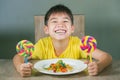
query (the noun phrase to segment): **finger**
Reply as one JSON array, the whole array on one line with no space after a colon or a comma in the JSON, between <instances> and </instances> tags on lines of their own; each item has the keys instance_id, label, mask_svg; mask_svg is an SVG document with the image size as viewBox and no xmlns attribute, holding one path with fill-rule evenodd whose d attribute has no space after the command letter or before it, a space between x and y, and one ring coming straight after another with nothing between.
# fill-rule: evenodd
<instances>
[{"instance_id":1,"label":"finger","mask_svg":"<svg viewBox=\"0 0 120 80\"><path fill-rule=\"evenodd\" d=\"M31 71L24 71L23 74L26 75L30 75L31 73Z\"/></svg>"},{"instance_id":2,"label":"finger","mask_svg":"<svg viewBox=\"0 0 120 80\"><path fill-rule=\"evenodd\" d=\"M31 71L31 68L23 68L20 70L25 72L26 70L26 72Z\"/></svg>"},{"instance_id":3,"label":"finger","mask_svg":"<svg viewBox=\"0 0 120 80\"><path fill-rule=\"evenodd\" d=\"M88 69L88 72L91 73L97 72L97 69L95 68L91 69Z\"/></svg>"},{"instance_id":4,"label":"finger","mask_svg":"<svg viewBox=\"0 0 120 80\"><path fill-rule=\"evenodd\" d=\"M93 71L94 69L94 67L88 67L88 71Z\"/></svg>"},{"instance_id":5,"label":"finger","mask_svg":"<svg viewBox=\"0 0 120 80\"><path fill-rule=\"evenodd\" d=\"M26 77L31 76L31 73L22 73L21 76Z\"/></svg>"},{"instance_id":6,"label":"finger","mask_svg":"<svg viewBox=\"0 0 120 80\"><path fill-rule=\"evenodd\" d=\"M89 64L89 61L87 60L83 62L86 64Z\"/></svg>"},{"instance_id":7,"label":"finger","mask_svg":"<svg viewBox=\"0 0 120 80\"><path fill-rule=\"evenodd\" d=\"M28 66L32 68L33 66L33 64L29 62L29 63L26 64L30 65Z\"/></svg>"},{"instance_id":8,"label":"finger","mask_svg":"<svg viewBox=\"0 0 120 80\"><path fill-rule=\"evenodd\" d=\"M30 63L25 63L21 65L21 68L31 68L32 66L32 64Z\"/></svg>"},{"instance_id":9,"label":"finger","mask_svg":"<svg viewBox=\"0 0 120 80\"><path fill-rule=\"evenodd\" d=\"M97 68L90 68L92 69L88 69L89 76L90 75L97 75L98 73L98 72Z\"/></svg>"},{"instance_id":10,"label":"finger","mask_svg":"<svg viewBox=\"0 0 120 80\"><path fill-rule=\"evenodd\" d=\"M20 69L20 71L24 72L27 71L25 72L31 71L31 67L27 66L22 66Z\"/></svg>"},{"instance_id":11,"label":"finger","mask_svg":"<svg viewBox=\"0 0 120 80\"><path fill-rule=\"evenodd\" d=\"M90 72L89 75L97 75L99 73L97 72Z\"/></svg>"},{"instance_id":12,"label":"finger","mask_svg":"<svg viewBox=\"0 0 120 80\"><path fill-rule=\"evenodd\" d=\"M21 75L24 77L25 76L31 76L31 71L21 71Z\"/></svg>"},{"instance_id":13,"label":"finger","mask_svg":"<svg viewBox=\"0 0 120 80\"><path fill-rule=\"evenodd\" d=\"M88 67L97 67L97 64L94 62L92 62L88 64Z\"/></svg>"},{"instance_id":14,"label":"finger","mask_svg":"<svg viewBox=\"0 0 120 80\"><path fill-rule=\"evenodd\" d=\"M88 71L92 72L96 71L94 72L98 72L98 67L95 65L91 66L88 66Z\"/></svg>"}]
</instances>

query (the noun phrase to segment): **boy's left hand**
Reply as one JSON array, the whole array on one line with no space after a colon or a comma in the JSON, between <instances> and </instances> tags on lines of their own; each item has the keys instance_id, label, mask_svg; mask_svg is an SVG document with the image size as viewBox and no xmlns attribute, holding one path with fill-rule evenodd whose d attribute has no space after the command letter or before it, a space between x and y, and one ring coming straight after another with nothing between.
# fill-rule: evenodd
<instances>
[{"instance_id":1,"label":"boy's left hand","mask_svg":"<svg viewBox=\"0 0 120 80\"><path fill-rule=\"evenodd\" d=\"M98 64L95 62L90 62L88 65L88 71L89 75L97 75L98 73Z\"/></svg>"},{"instance_id":2,"label":"boy's left hand","mask_svg":"<svg viewBox=\"0 0 120 80\"><path fill-rule=\"evenodd\" d=\"M98 68L99 70L98 65L96 62L86 62L84 63L88 64L88 71L89 75L97 75L99 71Z\"/></svg>"}]
</instances>

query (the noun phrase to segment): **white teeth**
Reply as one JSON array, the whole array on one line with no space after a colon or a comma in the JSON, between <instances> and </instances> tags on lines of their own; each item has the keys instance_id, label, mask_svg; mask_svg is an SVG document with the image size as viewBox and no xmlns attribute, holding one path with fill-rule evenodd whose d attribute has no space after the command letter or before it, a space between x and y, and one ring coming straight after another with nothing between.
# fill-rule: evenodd
<instances>
[{"instance_id":1,"label":"white teeth","mask_svg":"<svg viewBox=\"0 0 120 80\"><path fill-rule=\"evenodd\" d=\"M55 33L65 33L67 31L63 30L56 30Z\"/></svg>"}]
</instances>

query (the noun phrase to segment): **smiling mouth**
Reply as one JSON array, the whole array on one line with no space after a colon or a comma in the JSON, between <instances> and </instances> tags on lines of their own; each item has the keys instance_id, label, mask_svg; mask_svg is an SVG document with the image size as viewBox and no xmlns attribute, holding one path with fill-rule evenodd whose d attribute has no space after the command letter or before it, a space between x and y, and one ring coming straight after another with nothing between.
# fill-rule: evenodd
<instances>
[{"instance_id":1,"label":"smiling mouth","mask_svg":"<svg viewBox=\"0 0 120 80\"><path fill-rule=\"evenodd\" d=\"M61 29L57 30L55 30L55 33L58 34L64 34L68 31Z\"/></svg>"}]
</instances>

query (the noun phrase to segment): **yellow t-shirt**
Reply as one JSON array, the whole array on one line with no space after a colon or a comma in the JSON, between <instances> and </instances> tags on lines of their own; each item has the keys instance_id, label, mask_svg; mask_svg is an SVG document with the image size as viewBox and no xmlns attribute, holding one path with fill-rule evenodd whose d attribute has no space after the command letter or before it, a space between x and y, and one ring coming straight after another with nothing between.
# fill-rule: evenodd
<instances>
[{"instance_id":1,"label":"yellow t-shirt","mask_svg":"<svg viewBox=\"0 0 120 80\"><path fill-rule=\"evenodd\" d=\"M86 58L86 54L81 51L80 46L81 42L79 38L77 37L75 37L71 36L69 42L68 46L64 52L63 53L62 52L60 56L56 56L52 42L51 37L47 37L39 40L35 45L34 48L35 46L35 50L33 54L32 55L32 59L45 59L60 58L68 58L79 59Z\"/></svg>"}]
</instances>

